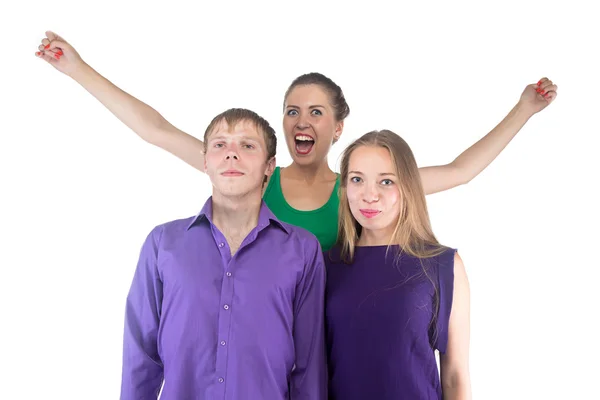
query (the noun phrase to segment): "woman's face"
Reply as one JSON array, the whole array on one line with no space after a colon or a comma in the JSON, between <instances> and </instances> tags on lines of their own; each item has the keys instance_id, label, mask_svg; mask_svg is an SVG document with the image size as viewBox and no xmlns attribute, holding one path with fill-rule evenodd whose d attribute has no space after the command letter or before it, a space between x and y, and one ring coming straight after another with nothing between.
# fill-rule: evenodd
<instances>
[{"instance_id":1,"label":"woman's face","mask_svg":"<svg viewBox=\"0 0 600 400\"><path fill-rule=\"evenodd\" d=\"M347 186L347 196L351 212L353 216L363 228L363 233L370 231L380 237L391 237L396 227L400 212L401 198L398 183L397 171L388 149L382 147L366 146L360 146L355 149L350 156L348 169Z\"/></svg>"},{"instance_id":2,"label":"woman's face","mask_svg":"<svg viewBox=\"0 0 600 400\"><path fill-rule=\"evenodd\" d=\"M344 122L336 121L335 110L331 104L330 95L317 84L300 85L291 90L285 102L283 125L285 137L289 152L295 163L306 166L320 163L325 160L334 141L338 139L342 132Z\"/></svg>"}]
</instances>

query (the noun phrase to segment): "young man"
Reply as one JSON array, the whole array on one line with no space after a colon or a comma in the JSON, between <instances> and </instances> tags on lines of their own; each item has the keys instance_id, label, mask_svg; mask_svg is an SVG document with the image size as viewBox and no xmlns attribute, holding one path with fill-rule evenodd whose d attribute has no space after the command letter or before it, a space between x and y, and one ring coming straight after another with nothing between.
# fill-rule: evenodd
<instances>
[{"instance_id":1,"label":"young man","mask_svg":"<svg viewBox=\"0 0 600 400\"><path fill-rule=\"evenodd\" d=\"M306 399L326 399L326 366L324 342L324 295L325 273L320 244L308 231L279 221L262 201L263 182L275 169L276 134L266 121L251 111L240 109L231 109L214 118L205 133L205 168L213 185L213 193L196 217L174 221L155 227L145 241L127 301L121 400L156 399L163 384L161 399L170 400L199 399Z\"/></svg>"}]
</instances>

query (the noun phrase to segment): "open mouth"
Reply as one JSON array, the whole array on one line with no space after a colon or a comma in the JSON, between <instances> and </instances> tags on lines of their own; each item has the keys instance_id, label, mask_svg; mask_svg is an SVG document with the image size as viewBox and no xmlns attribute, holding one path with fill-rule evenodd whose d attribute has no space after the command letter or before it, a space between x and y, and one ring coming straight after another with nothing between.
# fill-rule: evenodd
<instances>
[{"instance_id":1,"label":"open mouth","mask_svg":"<svg viewBox=\"0 0 600 400\"><path fill-rule=\"evenodd\" d=\"M310 153L315 143L314 139L310 136L303 134L297 134L295 137L295 146L296 152L300 154L305 155Z\"/></svg>"}]
</instances>

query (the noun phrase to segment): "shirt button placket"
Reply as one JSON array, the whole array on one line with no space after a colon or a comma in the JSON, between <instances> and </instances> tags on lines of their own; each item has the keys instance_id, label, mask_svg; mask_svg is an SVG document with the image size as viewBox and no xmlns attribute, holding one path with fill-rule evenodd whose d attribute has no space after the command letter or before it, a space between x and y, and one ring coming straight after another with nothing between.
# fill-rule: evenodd
<instances>
[{"instance_id":1,"label":"shirt button placket","mask_svg":"<svg viewBox=\"0 0 600 400\"><path fill-rule=\"evenodd\" d=\"M221 255L224 277L222 281L221 290L221 310L219 314L219 323L218 334L219 340L217 350L216 376L218 383L224 383L227 376L227 369L226 369L229 351L229 334L231 327L233 292L233 283L232 274L229 270L232 263L232 258L228 247L224 241L222 241L217 244ZM226 385L221 385L221 390L224 396Z\"/></svg>"}]
</instances>

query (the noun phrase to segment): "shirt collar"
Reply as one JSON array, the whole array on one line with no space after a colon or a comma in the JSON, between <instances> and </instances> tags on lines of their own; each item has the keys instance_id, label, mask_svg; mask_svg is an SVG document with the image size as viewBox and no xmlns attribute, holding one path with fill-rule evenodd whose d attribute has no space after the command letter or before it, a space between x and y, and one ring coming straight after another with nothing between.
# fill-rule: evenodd
<instances>
[{"instance_id":1,"label":"shirt collar","mask_svg":"<svg viewBox=\"0 0 600 400\"><path fill-rule=\"evenodd\" d=\"M262 201L259 213L258 224L259 229L262 229L269 225L273 222L282 229L288 234L290 234L289 228L282 223L272 212L267 206L263 199ZM205 219L212 225L213 224L212 217L212 196L210 196L205 203L201 210L193 219L187 228L189 230L193 226L201 221Z\"/></svg>"}]
</instances>

